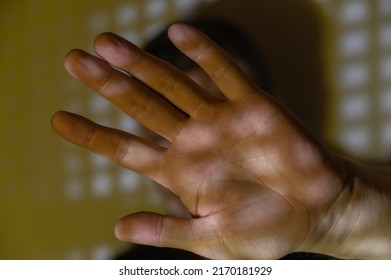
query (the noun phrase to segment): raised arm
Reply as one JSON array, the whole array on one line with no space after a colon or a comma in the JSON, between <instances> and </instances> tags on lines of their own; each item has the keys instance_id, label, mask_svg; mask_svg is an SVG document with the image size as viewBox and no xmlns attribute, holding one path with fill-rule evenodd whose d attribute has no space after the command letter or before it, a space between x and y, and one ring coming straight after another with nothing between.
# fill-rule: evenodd
<instances>
[{"instance_id":1,"label":"raised arm","mask_svg":"<svg viewBox=\"0 0 391 280\"><path fill-rule=\"evenodd\" d=\"M70 74L98 92L127 114L171 142L169 148L163 148L129 133L102 126L80 116L63 112L56 113L52 120L53 127L62 137L156 181L177 194L194 218L178 218L147 212L134 213L120 220L115 230L116 236L125 241L164 247L175 247L189 250L209 258L241 258L274 259L296 251L318 252L344 258L391 258L389 176L382 176L368 167L361 167L356 163L335 156L327 151L310 131L285 108L266 93L256 87L221 49L197 30L183 24L175 24L169 30L170 38L177 47L204 69L225 96L224 100L215 97L202 89L176 68L144 52L129 42L113 34L107 33L98 36L95 42L96 57L78 49L71 51L65 59L65 66Z\"/></svg>"}]
</instances>

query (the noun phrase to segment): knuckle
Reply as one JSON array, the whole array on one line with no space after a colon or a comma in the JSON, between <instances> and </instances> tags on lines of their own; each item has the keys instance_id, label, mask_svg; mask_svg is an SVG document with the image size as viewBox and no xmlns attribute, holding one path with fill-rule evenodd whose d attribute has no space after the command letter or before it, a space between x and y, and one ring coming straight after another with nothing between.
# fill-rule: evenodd
<instances>
[{"instance_id":1,"label":"knuckle","mask_svg":"<svg viewBox=\"0 0 391 280\"><path fill-rule=\"evenodd\" d=\"M168 76L162 81L160 86L159 88L159 92L164 96L167 98L173 93L174 93L177 86L178 81L178 77L176 76Z\"/></svg>"},{"instance_id":2,"label":"knuckle","mask_svg":"<svg viewBox=\"0 0 391 280\"><path fill-rule=\"evenodd\" d=\"M129 100L129 106L128 104L130 114L134 117L138 119L141 115L148 114L149 114L152 104L152 102L147 91L144 91L137 95L139 96Z\"/></svg>"},{"instance_id":3,"label":"knuckle","mask_svg":"<svg viewBox=\"0 0 391 280\"><path fill-rule=\"evenodd\" d=\"M156 224L156 244L157 246L162 245L162 241L164 233L164 228L166 217L164 216L160 216Z\"/></svg>"},{"instance_id":4,"label":"knuckle","mask_svg":"<svg viewBox=\"0 0 391 280\"><path fill-rule=\"evenodd\" d=\"M105 72L105 74L98 80L97 85L97 91L102 92L106 91L107 88L109 88L111 83L112 83L113 75L113 70L112 70Z\"/></svg>"},{"instance_id":5,"label":"knuckle","mask_svg":"<svg viewBox=\"0 0 391 280\"><path fill-rule=\"evenodd\" d=\"M226 61L214 69L210 74L210 78L215 81L217 81L221 79L227 72L234 67L234 63L232 61L228 60Z\"/></svg>"}]
</instances>

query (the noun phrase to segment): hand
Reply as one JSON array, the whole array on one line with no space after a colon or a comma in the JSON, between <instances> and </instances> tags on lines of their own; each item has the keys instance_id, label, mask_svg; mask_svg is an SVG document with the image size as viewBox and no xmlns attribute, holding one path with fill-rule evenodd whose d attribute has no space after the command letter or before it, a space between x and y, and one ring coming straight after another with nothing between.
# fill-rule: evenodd
<instances>
[{"instance_id":1,"label":"hand","mask_svg":"<svg viewBox=\"0 0 391 280\"><path fill-rule=\"evenodd\" d=\"M176 24L169 29L169 36L176 46L205 70L226 97L222 100L204 91L184 74L172 66L144 52L129 42L113 34L107 33L98 36L94 45L99 58L80 50L73 50L66 57L65 66L70 74L98 92L130 116L170 141L170 147L164 148L128 133L99 125L83 117L69 113L59 112L53 116L52 125L62 137L150 178L177 194L194 218L179 218L144 212L132 214L119 221L115 231L117 238L126 241L165 247L175 247L189 250L209 258L254 258L275 259L295 251L307 251L316 247L320 241L319 224L345 188L345 170L342 162L327 152L309 130L298 121L292 114L266 93L256 87L221 49L198 31L186 25Z\"/></svg>"}]
</instances>

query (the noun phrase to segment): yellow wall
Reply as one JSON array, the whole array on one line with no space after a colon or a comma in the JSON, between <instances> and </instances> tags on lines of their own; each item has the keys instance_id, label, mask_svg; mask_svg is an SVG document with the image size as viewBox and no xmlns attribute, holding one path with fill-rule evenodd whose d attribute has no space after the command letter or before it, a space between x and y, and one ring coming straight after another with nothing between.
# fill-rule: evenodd
<instances>
[{"instance_id":1,"label":"yellow wall","mask_svg":"<svg viewBox=\"0 0 391 280\"><path fill-rule=\"evenodd\" d=\"M117 219L128 213L142 209L165 211L161 198L148 181L76 147L67 144L51 131L50 117L56 110L65 109L83 114L101 123L132 131L136 130L136 124L124 116L91 91L68 76L62 65L63 57L69 49L76 47L90 50L95 36L104 31L113 31L141 44L167 22L191 10L202 1L171 0L108 0L34 1L1 1L0 6L0 153L1 157L0 182L0 259L73 259L110 258L127 246L114 239L113 226ZM286 0L232 1L224 0L212 5L224 4L227 12L222 14L241 24L256 36L270 68L274 89L284 96L288 105L304 119L333 143L360 157L383 158L391 148L391 22L391 0L350 0L296 1ZM327 130L318 128L315 120L325 118ZM206 14L224 10L213 6L202 12ZM241 3L240 8L231 9L228 2ZM251 6L255 1L258 5L260 17Z\"/></svg>"}]
</instances>

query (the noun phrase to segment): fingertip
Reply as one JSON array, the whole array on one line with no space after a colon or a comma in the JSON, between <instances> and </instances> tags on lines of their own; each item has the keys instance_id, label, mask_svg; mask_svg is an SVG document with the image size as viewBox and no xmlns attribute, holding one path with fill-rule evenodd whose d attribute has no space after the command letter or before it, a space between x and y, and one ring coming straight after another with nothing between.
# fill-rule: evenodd
<instances>
[{"instance_id":1,"label":"fingertip","mask_svg":"<svg viewBox=\"0 0 391 280\"><path fill-rule=\"evenodd\" d=\"M174 34L178 32L182 32L184 28L185 30L189 25L182 23L174 23L170 25L168 29L168 33L169 35Z\"/></svg>"},{"instance_id":2,"label":"fingertip","mask_svg":"<svg viewBox=\"0 0 391 280\"><path fill-rule=\"evenodd\" d=\"M120 219L119 222L118 220L114 227L114 234L117 239L121 241L127 241L124 238L123 233L122 224Z\"/></svg>"},{"instance_id":3,"label":"fingertip","mask_svg":"<svg viewBox=\"0 0 391 280\"><path fill-rule=\"evenodd\" d=\"M63 118L67 113L63 111L57 111L52 115L51 122L51 128L52 126L53 130L58 131L61 126L62 121L61 121Z\"/></svg>"},{"instance_id":4,"label":"fingertip","mask_svg":"<svg viewBox=\"0 0 391 280\"><path fill-rule=\"evenodd\" d=\"M94 44L94 49L96 53L101 59L118 68L126 68L133 63L138 61L141 56L141 51L139 47L135 44L120 36L114 33L108 32L104 32L96 37Z\"/></svg>"},{"instance_id":5,"label":"fingertip","mask_svg":"<svg viewBox=\"0 0 391 280\"><path fill-rule=\"evenodd\" d=\"M118 37L119 39L119 36L111 32L104 32L96 36L96 37L93 44L94 48L95 52L96 51L100 48L99 47L108 43L115 42Z\"/></svg>"},{"instance_id":6,"label":"fingertip","mask_svg":"<svg viewBox=\"0 0 391 280\"><path fill-rule=\"evenodd\" d=\"M51 119L51 126L54 131L61 137L69 141L70 137L71 134L72 136L72 132L73 128L71 124L71 121L69 121L69 113L63 111L59 111L55 113L54 113Z\"/></svg>"},{"instance_id":7,"label":"fingertip","mask_svg":"<svg viewBox=\"0 0 391 280\"><path fill-rule=\"evenodd\" d=\"M179 23L174 23L169 27L167 32L170 39L175 45L183 45L191 41L192 41L199 31L197 33L197 30L193 27L187 24Z\"/></svg>"},{"instance_id":8,"label":"fingertip","mask_svg":"<svg viewBox=\"0 0 391 280\"><path fill-rule=\"evenodd\" d=\"M149 233L148 225L151 221L149 218L150 213L144 212L137 212L139 213L134 213L121 218L117 222L114 228L114 233L117 239L126 242L145 243L144 239L149 236L148 231Z\"/></svg>"},{"instance_id":9,"label":"fingertip","mask_svg":"<svg viewBox=\"0 0 391 280\"><path fill-rule=\"evenodd\" d=\"M63 63L64 65L65 70L69 73L70 73L71 67L71 62L73 58L74 52L77 50L73 49L69 51L68 51L64 57Z\"/></svg>"},{"instance_id":10,"label":"fingertip","mask_svg":"<svg viewBox=\"0 0 391 280\"><path fill-rule=\"evenodd\" d=\"M71 113L63 111L57 111L52 117L51 121L51 125L54 131L60 136L66 140L77 145L82 145L86 138L91 132L94 128L92 126L92 122L84 117Z\"/></svg>"},{"instance_id":11,"label":"fingertip","mask_svg":"<svg viewBox=\"0 0 391 280\"><path fill-rule=\"evenodd\" d=\"M130 238L129 237L129 227L127 221L128 216L125 216L118 220L114 227L114 234L117 239L121 241L127 242L131 242Z\"/></svg>"},{"instance_id":12,"label":"fingertip","mask_svg":"<svg viewBox=\"0 0 391 280\"><path fill-rule=\"evenodd\" d=\"M65 55L64 60L64 66L67 72L72 76L76 78L78 78L78 73L83 69L87 67L86 60L88 56L88 55L85 51L78 49L72 49Z\"/></svg>"},{"instance_id":13,"label":"fingertip","mask_svg":"<svg viewBox=\"0 0 391 280\"><path fill-rule=\"evenodd\" d=\"M72 62L76 59L77 59L82 56L82 55L84 51L83 51L79 49L73 49L69 51L68 51L65 56L64 59L64 64L65 66L70 65L68 64Z\"/></svg>"},{"instance_id":14,"label":"fingertip","mask_svg":"<svg viewBox=\"0 0 391 280\"><path fill-rule=\"evenodd\" d=\"M114 36L119 36L111 32L109 32L105 31L107 32L103 32L96 36L95 41L96 42L100 40L104 40L108 38L110 38Z\"/></svg>"}]
</instances>

